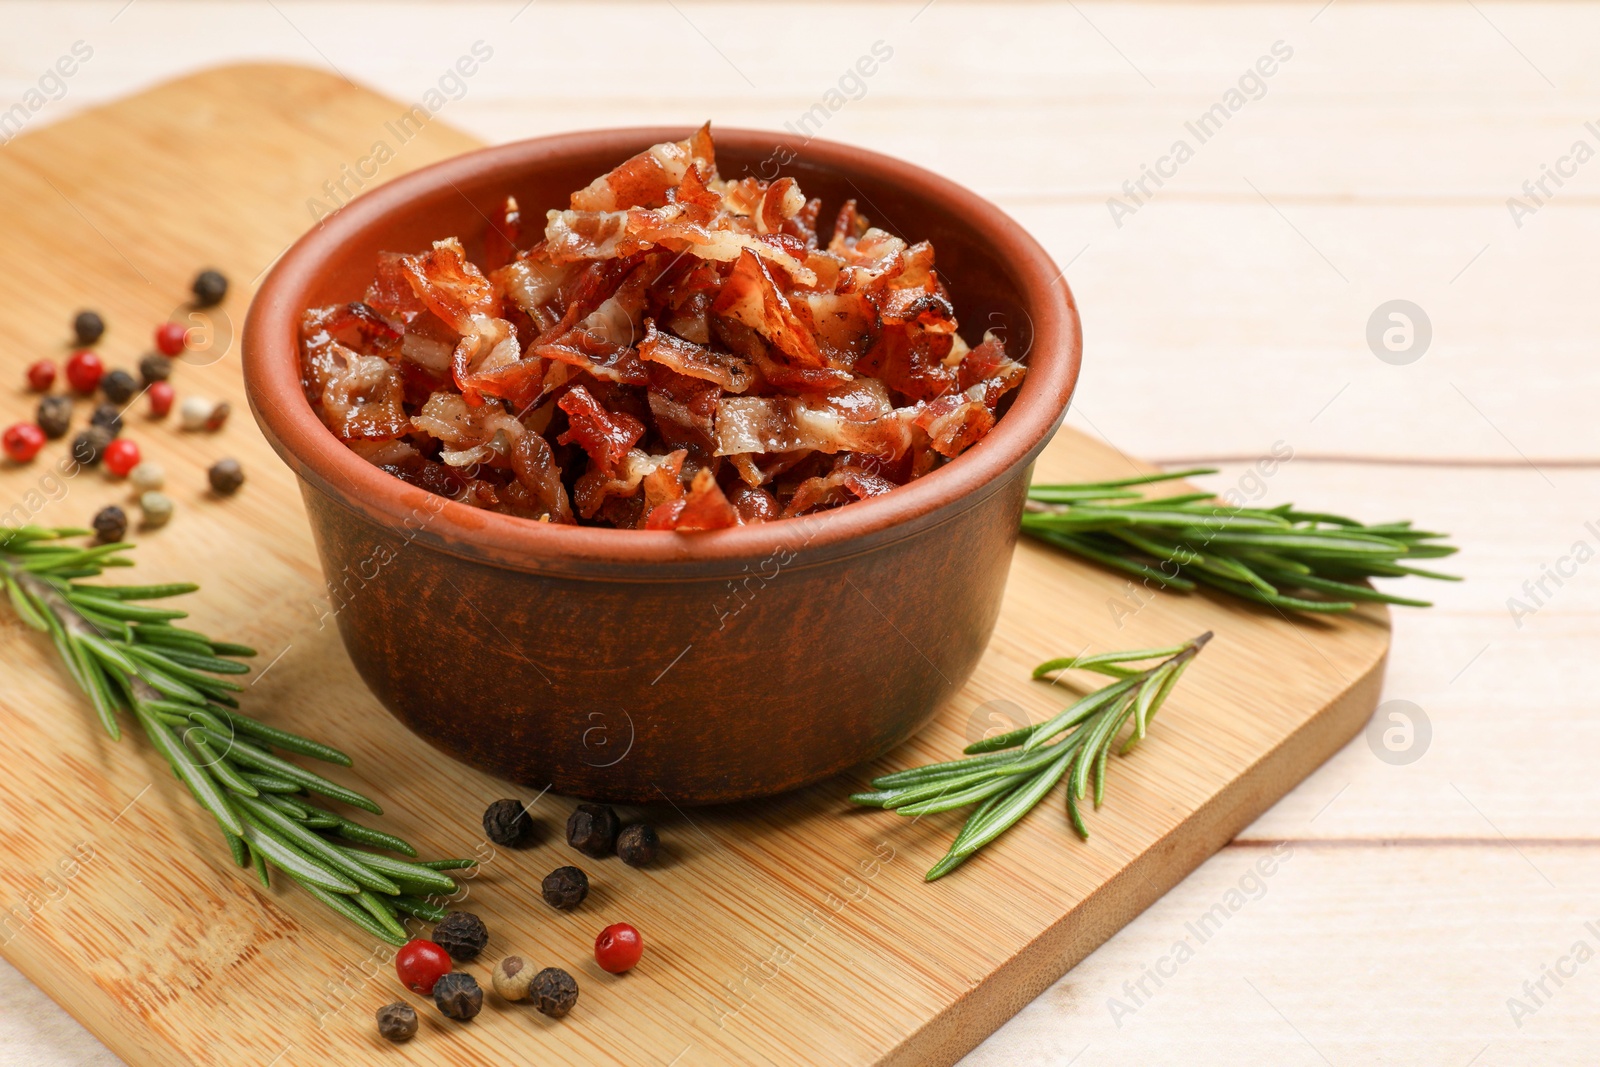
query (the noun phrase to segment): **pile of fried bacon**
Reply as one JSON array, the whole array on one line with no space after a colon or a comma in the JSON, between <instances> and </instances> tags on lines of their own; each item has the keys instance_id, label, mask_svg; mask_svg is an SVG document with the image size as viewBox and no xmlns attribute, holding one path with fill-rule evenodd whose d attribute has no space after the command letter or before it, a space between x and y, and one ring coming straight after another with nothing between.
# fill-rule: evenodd
<instances>
[{"instance_id":1,"label":"pile of fried bacon","mask_svg":"<svg viewBox=\"0 0 1600 1067\"><path fill-rule=\"evenodd\" d=\"M684 141L655 145L571 195L569 209L549 211L542 239L523 252L518 205L509 198L486 233L481 264L472 261L455 238L414 254L382 253L364 301L306 310L301 326L303 386L324 423L363 458L412 484L475 506L539 520L635 529L704 530L795 516L882 494L926 473L983 438L995 424L998 403L1026 374L993 333L971 349L962 339L929 242L911 244L869 224L852 201L845 203L824 243L816 228L822 202L804 197L794 180L720 179L708 125Z\"/></svg>"}]
</instances>

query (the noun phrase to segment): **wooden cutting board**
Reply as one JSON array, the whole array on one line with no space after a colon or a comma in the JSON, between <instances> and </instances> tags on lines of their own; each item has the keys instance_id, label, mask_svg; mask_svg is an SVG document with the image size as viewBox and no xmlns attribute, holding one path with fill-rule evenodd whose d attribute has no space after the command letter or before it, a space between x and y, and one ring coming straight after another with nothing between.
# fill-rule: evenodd
<instances>
[{"instance_id":1,"label":"wooden cutting board","mask_svg":"<svg viewBox=\"0 0 1600 1067\"><path fill-rule=\"evenodd\" d=\"M479 817L487 802L517 790L447 760L392 721L362 686L335 636L297 489L246 415L233 336L261 273L331 200L475 145L437 118L403 145L391 125L407 108L319 71L252 65L206 72L22 136L0 150L0 201L9 205L0 256L0 421L29 417L21 370L32 358L66 356L73 312L92 305L110 324L100 348L110 365L134 367L156 324L182 309L195 270L216 265L234 281L205 356L177 366L177 391L230 400L236 416L219 434L190 434L131 412L126 433L166 469L178 511L170 526L141 537L139 578L204 582L189 606L196 627L264 651L244 708L269 721L341 743L357 760L343 778L388 806L383 823L434 856L476 854L485 861L464 902L493 932L477 976L509 952L572 971L583 989L576 1011L559 1023L493 998L473 1024L454 1024L397 985L386 946L374 945L291 886L265 893L231 865L212 825L138 736L111 743L40 638L0 609L0 723L9 759L0 786L0 951L130 1063L243 1065L543 1062L565 1064L915 1064L953 1062L1217 849L1358 731L1376 702L1389 633L1381 608L1336 621L1292 620L1201 596L1151 595L1111 574L1025 542L1018 548L1001 621L981 667L930 728L874 767L770 802L713 810L654 810L667 857L651 870L581 859L560 838L569 801L545 795L534 806L546 839L530 851L498 852L480 840ZM1107 808L1088 817L1093 837L1083 844L1069 832L1059 793L975 861L932 886L921 879L957 829L958 815L912 821L844 803L871 774L956 754L969 738L1058 711L1073 689L1028 681L1030 667L1050 656L1172 643L1209 629L1217 632L1136 754L1113 763ZM37 522L78 525L128 491L97 472L56 477L57 441L32 466L0 468L0 513L20 507ZM1135 465L1116 451L1064 429L1037 465L1041 481L1127 476ZM643 930L648 954L633 974L609 977L592 963L591 940L603 925L626 918ZM577 859L595 887L576 914L554 913L537 894L544 873ZM423 1029L409 1046L393 1048L375 1036L374 1009L403 995L419 1006ZM208 498L203 470L224 454L241 460L248 482L234 499Z\"/></svg>"}]
</instances>

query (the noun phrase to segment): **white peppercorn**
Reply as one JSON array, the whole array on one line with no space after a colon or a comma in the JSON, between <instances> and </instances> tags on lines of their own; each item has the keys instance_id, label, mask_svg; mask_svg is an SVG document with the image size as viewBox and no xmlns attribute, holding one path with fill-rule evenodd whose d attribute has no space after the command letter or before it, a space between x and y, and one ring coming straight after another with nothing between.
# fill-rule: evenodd
<instances>
[{"instance_id":1,"label":"white peppercorn","mask_svg":"<svg viewBox=\"0 0 1600 1067\"><path fill-rule=\"evenodd\" d=\"M136 465L129 474L129 480L136 490L142 493L161 489L164 485L165 477L164 469L158 464L152 461L145 461Z\"/></svg>"},{"instance_id":2,"label":"white peppercorn","mask_svg":"<svg viewBox=\"0 0 1600 1067\"><path fill-rule=\"evenodd\" d=\"M164 526L172 517L174 505L170 497L158 491L148 491L141 494L138 500L142 515L142 528L154 529Z\"/></svg>"},{"instance_id":3,"label":"white peppercorn","mask_svg":"<svg viewBox=\"0 0 1600 1067\"><path fill-rule=\"evenodd\" d=\"M535 973L520 956L511 955L504 958L496 965L491 977L491 983L496 993L508 1001L523 1001L529 996L529 987Z\"/></svg>"}]
</instances>

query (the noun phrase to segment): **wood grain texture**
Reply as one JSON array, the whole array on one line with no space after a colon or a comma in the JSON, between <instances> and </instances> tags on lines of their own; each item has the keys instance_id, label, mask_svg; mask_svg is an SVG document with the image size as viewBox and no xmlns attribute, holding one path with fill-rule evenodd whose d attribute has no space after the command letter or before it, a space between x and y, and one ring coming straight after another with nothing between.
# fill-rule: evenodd
<instances>
[{"instance_id":1,"label":"wood grain texture","mask_svg":"<svg viewBox=\"0 0 1600 1067\"><path fill-rule=\"evenodd\" d=\"M463 1028L423 1008L423 1033L407 1048L389 1049L374 1035L370 1012L399 994L384 948L369 946L294 888L263 894L232 868L205 818L139 740L106 741L42 644L8 617L0 631L0 712L15 759L0 785L0 888L9 913L3 954L132 1064L481 1063L538 1053L553 1063L929 1063L955 1060L1247 825L1358 730L1376 701L1388 639L1387 615L1374 609L1337 622L1294 621L1195 595L1119 615L1128 583L1027 543L1018 549L999 626L985 661L932 727L875 767L763 804L691 813L656 808L668 859L652 870L589 862L594 892L577 914L553 914L536 897L539 877L575 857L558 839L566 804L549 795L534 804L546 840L523 853L478 846L485 865L465 897L495 933L476 974L510 951L573 970L584 990L577 1012L562 1023L497 1005ZM262 65L201 74L18 139L0 160L0 198L31 206L0 251L5 382L88 301L112 323L103 348L113 365L135 362L152 325L178 306L197 266L217 264L238 283L224 310L241 318L250 282L309 221L305 200L366 152L403 107L315 71ZM180 511L172 526L143 540L138 574L152 581L199 577L208 587L193 603L195 625L265 650L245 706L273 722L340 740L357 760L345 779L387 801L386 825L436 856L472 850L480 810L507 787L449 762L391 722L361 685L332 632L294 482L243 417L217 437L188 435L133 415L128 432L166 467ZM1137 755L1114 765L1108 810L1090 815L1091 841L1076 842L1053 801L961 872L929 887L920 880L959 822L846 811L842 796L875 772L953 754L996 715L1049 716L1071 693L1026 679L1033 663L1063 653L1169 643L1207 629L1218 631ZM77 522L124 493L93 471L50 487L43 463L0 471L2 494L48 522ZM1136 466L1115 450L1065 430L1038 463L1040 480L1119 476ZM623 917L646 931L647 961L623 978L603 975L588 958L594 932ZM235 356L177 370L178 389L241 401ZM471 146L468 139L433 122L388 165L396 173ZM203 468L221 453L239 456L251 479L236 499L216 502L203 494Z\"/></svg>"}]
</instances>

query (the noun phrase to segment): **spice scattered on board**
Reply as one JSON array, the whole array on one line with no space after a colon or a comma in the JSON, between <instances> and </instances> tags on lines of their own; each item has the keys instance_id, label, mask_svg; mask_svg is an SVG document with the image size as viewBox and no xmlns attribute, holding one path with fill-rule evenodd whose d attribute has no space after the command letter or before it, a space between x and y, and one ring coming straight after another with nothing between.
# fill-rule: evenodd
<instances>
[{"instance_id":1,"label":"spice scattered on board","mask_svg":"<svg viewBox=\"0 0 1600 1067\"><path fill-rule=\"evenodd\" d=\"M100 461L106 448L115 436L103 426L92 425L75 435L71 448L71 457L84 466L96 466Z\"/></svg>"},{"instance_id":2,"label":"spice scattered on board","mask_svg":"<svg viewBox=\"0 0 1600 1067\"><path fill-rule=\"evenodd\" d=\"M46 439L45 433L39 426L28 423L18 423L5 430L3 437L3 446L6 456L15 462L22 463L31 461L43 446Z\"/></svg>"},{"instance_id":3,"label":"spice scattered on board","mask_svg":"<svg viewBox=\"0 0 1600 1067\"><path fill-rule=\"evenodd\" d=\"M379 1033L388 1040L396 1043L406 1042L416 1035L418 1025L418 1017L416 1011L409 1005L403 1002L395 1002L379 1008L376 1014Z\"/></svg>"},{"instance_id":4,"label":"spice scattered on board","mask_svg":"<svg viewBox=\"0 0 1600 1067\"><path fill-rule=\"evenodd\" d=\"M507 1001L517 1002L528 999L530 984L535 974L521 956L512 955L504 958L497 963L491 976L491 984L496 993Z\"/></svg>"},{"instance_id":5,"label":"spice scattered on board","mask_svg":"<svg viewBox=\"0 0 1600 1067\"><path fill-rule=\"evenodd\" d=\"M70 427L72 403L69 397L62 395L50 395L42 398L36 410L36 422L47 437L51 439L58 439L64 436Z\"/></svg>"},{"instance_id":6,"label":"spice scattered on board","mask_svg":"<svg viewBox=\"0 0 1600 1067\"><path fill-rule=\"evenodd\" d=\"M482 1008L483 993L475 978L465 972L452 972L440 978L434 986L433 995L436 1005L446 1015L459 1021L469 1021L478 1015Z\"/></svg>"},{"instance_id":7,"label":"spice scattered on board","mask_svg":"<svg viewBox=\"0 0 1600 1067\"><path fill-rule=\"evenodd\" d=\"M119 437L108 445L103 456L103 462L110 473L116 477L126 477L139 463L141 458L139 446L131 440Z\"/></svg>"},{"instance_id":8,"label":"spice scattered on board","mask_svg":"<svg viewBox=\"0 0 1600 1067\"><path fill-rule=\"evenodd\" d=\"M103 362L95 352L86 349L75 352L69 359L66 365L66 375L71 388L82 395L92 394L97 387L104 372Z\"/></svg>"},{"instance_id":9,"label":"spice scattered on board","mask_svg":"<svg viewBox=\"0 0 1600 1067\"><path fill-rule=\"evenodd\" d=\"M219 496L230 496L238 490L245 480L242 468L236 459L226 458L216 462L208 469L208 480L212 490Z\"/></svg>"},{"instance_id":10,"label":"spice scattered on board","mask_svg":"<svg viewBox=\"0 0 1600 1067\"><path fill-rule=\"evenodd\" d=\"M660 845L659 837L653 826L643 823L636 823L624 828L618 837L616 850L618 857L631 867L643 867L652 864L656 859Z\"/></svg>"},{"instance_id":11,"label":"spice scattered on board","mask_svg":"<svg viewBox=\"0 0 1600 1067\"><path fill-rule=\"evenodd\" d=\"M566 1016L577 1002L579 991L576 981L566 970L549 966L538 973L531 982L531 994L538 1012L557 1019Z\"/></svg>"},{"instance_id":12,"label":"spice scattered on board","mask_svg":"<svg viewBox=\"0 0 1600 1067\"><path fill-rule=\"evenodd\" d=\"M610 806L588 803L578 805L569 817L566 826L568 844L587 855L596 858L603 858L614 854L621 821Z\"/></svg>"},{"instance_id":13,"label":"spice scattered on board","mask_svg":"<svg viewBox=\"0 0 1600 1067\"><path fill-rule=\"evenodd\" d=\"M224 299L228 290L228 281L224 275L213 269L204 269L197 275L192 285L196 306L204 308L216 305Z\"/></svg>"},{"instance_id":14,"label":"spice scattered on board","mask_svg":"<svg viewBox=\"0 0 1600 1067\"><path fill-rule=\"evenodd\" d=\"M37 392L47 392L52 386L56 378L57 370L53 361L40 359L27 368L26 375L30 390Z\"/></svg>"},{"instance_id":15,"label":"spice scattered on board","mask_svg":"<svg viewBox=\"0 0 1600 1067\"><path fill-rule=\"evenodd\" d=\"M163 489L165 482L165 470L158 464L151 461L143 461L136 465L129 473L129 481L135 490L142 492Z\"/></svg>"},{"instance_id":16,"label":"spice scattered on board","mask_svg":"<svg viewBox=\"0 0 1600 1067\"><path fill-rule=\"evenodd\" d=\"M602 969L614 974L620 974L632 969L641 959L643 951L642 937L637 929L628 923L618 923L605 927L597 937L595 943L595 960Z\"/></svg>"},{"instance_id":17,"label":"spice scattered on board","mask_svg":"<svg viewBox=\"0 0 1600 1067\"><path fill-rule=\"evenodd\" d=\"M174 511L174 504L171 498L165 494L157 491L149 491L141 494L138 501L141 512L141 527L145 529L155 529L166 525L170 520Z\"/></svg>"},{"instance_id":18,"label":"spice scattered on board","mask_svg":"<svg viewBox=\"0 0 1600 1067\"><path fill-rule=\"evenodd\" d=\"M128 522L127 516L123 509L114 505L109 505L97 512L92 519L92 527L96 534L97 540L103 543L120 542L126 533Z\"/></svg>"},{"instance_id":19,"label":"spice scattered on board","mask_svg":"<svg viewBox=\"0 0 1600 1067\"><path fill-rule=\"evenodd\" d=\"M157 326L153 334L156 350L140 357L136 374L124 368L109 369L95 348L106 332L106 322L98 312L86 309L76 313L71 326L76 347L64 365L68 393L51 393L59 374L54 360L38 359L26 368L27 388L40 395L32 422L14 422L0 437L0 449L15 464L35 461L45 442L70 435L74 411L73 396L104 399L89 412L88 425L71 438L61 470L71 478L74 466L102 466L112 478L129 478L142 514L141 529L155 529L165 525L175 511L172 498L160 492L166 480L159 466L144 463L140 444L122 437L127 409L142 393L148 394L149 414L155 421L167 417L177 397L171 381L174 359L186 350L191 336L181 322L167 321ZM194 397L185 400L185 428L215 432L225 425L232 411L228 402ZM242 466L232 457L218 460L207 470L207 482L216 497L232 496L245 481ZM229 280L214 268L198 272L192 284L195 308L211 307L226 297ZM136 478L133 472L148 467Z\"/></svg>"},{"instance_id":20,"label":"spice scattered on board","mask_svg":"<svg viewBox=\"0 0 1600 1067\"><path fill-rule=\"evenodd\" d=\"M175 400L175 389L168 381L157 381L150 384L148 391L148 395L151 417L158 420L163 419L169 414Z\"/></svg>"},{"instance_id":21,"label":"spice scattered on board","mask_svg":"<svg viewBox=\"0 0 1600 1067\"><path fill-rule=\"evenodd\" d=\"M150 353L142 357L139 366L141 377L146 385L167 381L172 373L171 361L157 353Z\"/></svg>"},{"instance_id":22,"label":"spice scattered on board","mask_svg":"<svg viewBox=\"0 0 1600 1067\"><path fill-rule=\"evenodd\" d=\"M420 938L409 941L397 951L395 959L396 972L402 984L411 991L430 996L436 982L451 970L453 965L449 954L435 942Z\"/></svg>"},{"instance_id":23,"label":"spice scattered on board","mask_svg":"<svg viewBox=\"0 0 1600 1067\"><path fill-rule=\"evenodd\" d=\"M432 940L446 951L456 961L469 962L477 958L487 944L488 934L486 927L478 916L470 912L452 911L434 927Z\"/></svg>"},{"instance_id":24,"label":"spice scattered on board","mask_svg":"<svg viewBox=\"0 0 1600 1067\"><path fill-rule=\"evenodd\" d=\"M589 891L589 884L586 874L579 868L570 865L557 868L543 879L541 889L544 900L553 907L563 910L572 910L584 901Z\"/></svg>"},{"instance_id":25,"label":"spice scattered on board","mask_svg":"<svg viewBox=\"0 0 1600 1067\"><path fill-rule=\"evenodd\" d=\"M73 322L73 329L76 341L79 345L86 346L92 345L98 342L105 331L105 325L100 315L92 310L84 310L77 313Z\"/></svg>"},{"instance_id":26,"label":"spice scattered on board","mask_svg":"<svg viewBox=\"0 0 1600 1067\"><path fill-rule=\"evenodd\" d=\"M91 414L89 422L90 426L97 426L104 429L113 437L119 436L124 425L120 410L115 404L103 403L95 406Z\"/></svg>"},{"instance_id":27,"label":"spice scattered on board","mask_svg":"<svg viewBox=\"0 0 1600 1067\"><path fill-rule=\"evenodd\" d=\"M490 804L485 811L482 820L484 832L494 844L512 848L522 848L532 844L536 836L536 825L531 815L521 801L514 799L500 799Z\"/></svg>"},{"instance_id":28,"label":"spice scattered on board","mask_svg":"<svg viewBox=\"0 0 1600 1067\"><path fill-rule=\"evenodd\" d=\"M126 404L139 390L140 384L131 373L121 368L117 368L105 373L100 382L100 389L109 402L119 405Z\"/></svg>"}]
</instances>

